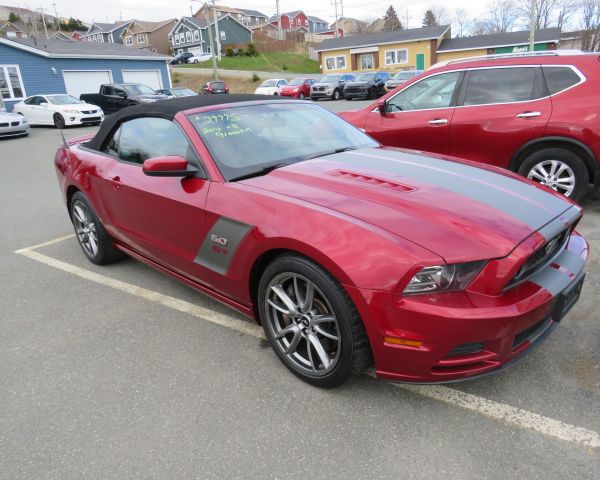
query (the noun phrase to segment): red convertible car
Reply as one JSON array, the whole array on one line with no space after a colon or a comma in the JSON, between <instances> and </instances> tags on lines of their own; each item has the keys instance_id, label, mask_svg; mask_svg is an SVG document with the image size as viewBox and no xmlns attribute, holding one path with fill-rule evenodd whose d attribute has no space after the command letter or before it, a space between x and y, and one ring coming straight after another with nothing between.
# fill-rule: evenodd
<instances>
[{"instance_id":1,"label":"red convertible car","mask_svg":"<svg viewBox=\"0 0 600 480\"><path fill-rule=\"evenodd\" d=\"M580 296L588 244L574 229L583 212L574 202L542 186L499 169L432 155L383 147L334 114L314 104L266 96L231 95L186 97L127 108L107 118L98 133L66 142L56 153L55 162L60 186L82 250L91 262L102 265L128 254L261 322L272 347L284 364L301 379L321 387L334 387L374 363L378 377L405 382L448 382L490 373L511 364L551 332Z\"/></svg>"}]
</instances>

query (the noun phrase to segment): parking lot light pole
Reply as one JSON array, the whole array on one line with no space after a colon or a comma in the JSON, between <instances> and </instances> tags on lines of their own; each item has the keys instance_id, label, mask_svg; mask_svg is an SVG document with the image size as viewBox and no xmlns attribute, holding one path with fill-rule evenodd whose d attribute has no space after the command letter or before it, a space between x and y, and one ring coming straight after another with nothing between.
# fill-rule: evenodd
<instances>
[{"instance_id":1,"label":"parking lot light pole","mask_svg":"<svg viewBox=\"0 0 600 480\"><path fill-rule=\"evenodd\" d=\"M530 13L530 24L529 47L529 51L532 52L534 51L535 24L536 4L536 0L531 0Z\"/></svg>"}]
</instances>

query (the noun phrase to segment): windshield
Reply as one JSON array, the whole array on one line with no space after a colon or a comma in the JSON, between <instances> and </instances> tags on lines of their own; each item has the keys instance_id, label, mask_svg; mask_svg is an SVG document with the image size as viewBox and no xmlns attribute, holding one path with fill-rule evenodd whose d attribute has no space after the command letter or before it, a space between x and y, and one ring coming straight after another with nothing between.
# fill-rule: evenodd
<instances>
[{"instance_id":1,"label":"windshield","mask_svg":"<svg viewBox=\"0 0 600 480\"><path fill-rule=\"evenodd\" d=\"M416 76L416 72L410 71L406 71L404 72L400 72L396 73L393 77L394 80L407 80L415 76Z\"/></svg>"},{"instance_id":2,"label":"windshield","mask_svg":"<svg viewBox=\"0 0 600 480\"><path fill-rule=\"evenodd\" d=\"M224 82L211 82L212 89L213 88L220 89L224 89L225 87L225 86Z\"/></svg>"},{"instance_id":3,"label":"windshield","mask_svg":"<svg viewBox=\"0 0 600 480\"><path fill-rule=\"evenodd\" d=\"M124 88L128 95L144 95L151 94L153 95L157 93L152 89L146 85L142 84L130 84L121 86Z\"/></svg>"},{"instance_id":4,"label":"windshield","mask_svg":"<svg viewBox=\"0 0 600 480\"><path fill-rule=\"evenodd\" d=\"M49 95L45 97L51 104L58 105L81 104L82 102L78 99L70 95Z\"/></svg>"},{"instance_id":5,"label":"windshield","mask_svg":"<svg viewBox=\"0 0 600 480\"><path fill-rule=\"evenodd\" d=\"M319 83L338 83L340 79L340 75L325 75L320 79Z\"/></svg>"},{"instance_id":6,"label":"windshield","mask_svg":"<svg viewBox=\"0 0 600 480\"><path fill-rule=\"evenodd\" d=\"M172 90L172 94L177 97L191 96L195 95L195 92L187 88L178 88Z\"/></svg>"},{"instance_id":7,"label":"windshield","mask_svg":"<svg viewBox=\"0 0 600 480\"><path fill-rule=\"evenodd\" d=\"M276 86L277 82L278 81L274 79L272 80L266 80L259 86L262 87L272 87Z\"/></svg>"},{"instance_id":8,"label":"windshield","mask_svg":"<svg viewBox=\"0 0 600 480\"><path fill-rule=\"evenodd\" d=\"M288 84L291 86L295 86L304 85L302 84L306 81L303 79L294 79Z\"/></svg>"},{"instance_id":9,"label":"windshield","mask_svg":"<svg viewBox=\"0 0 600 480\"><path fill-rule=\"evenodd\" d=\"M371 81L375 79L376 74L374 73L362 73L357 76L355 80L358 81Z\"/></svg>"},{"instance_id":10,"label":"windshield","mask_svg":"<svg viewBox=\"0 0 600 480\"><path fill-rule=\"evenodd\" d=\"M228 181L262 171L264 168L279 164L290 164L333 153L337 150L352 149L379 146L375 141L328 110L315 105L299 105L286 102L276 102L264 104L236 107L188 115L189 119L210 151L224 178Z\"/></svg>"}]
</instances>

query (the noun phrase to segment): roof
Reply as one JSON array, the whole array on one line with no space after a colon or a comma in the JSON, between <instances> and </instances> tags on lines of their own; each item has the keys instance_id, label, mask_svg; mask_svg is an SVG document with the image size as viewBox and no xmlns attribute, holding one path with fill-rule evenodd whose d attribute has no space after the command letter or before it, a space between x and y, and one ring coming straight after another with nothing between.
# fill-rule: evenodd
<instances>
[{"instance_id":1,"label":"roof","mask_svg":"<svg viewBox=\"0 0 600 480\"><path fill-rule=\"evenodd\" d=\"M187 21L195 25L201 29L207 28L208 25L212 25L215 23L214 20L208 21L204 18L192 17L182 17L173 27L169 33L170 35L182 21ZM231 16L232 15L228 13L222 15L217 18L219 22L225 18L229 18L233 21L237 23L245 29L250 31L250 28L242 24L238 20Z\"/></svg>"},{"instance_id":2,"label":"roof","mask_svg":"<svg viewBox=\"0 0 600 480\"><path fill-rule=\"evenodd\" d=\"M242 13L243 13L247 16L251 16L268 18L268 16L258 11L254 10L244 9L238 8L237 10Z\"/></svg>"},{"instance_id":3,"label":"roof","mask_svg":"<svg viewBox=\"0 0 600 480\"><path fill-rule=\"evenodd\" d=\"M181 97L128 107L106 117L101 127L98 132L86 146L91 149L100 150L111 133L117 124L121 123L121 121L145 116L166 118L172 120L178 112L199 108L220 105L225 105L244 102L265 101L289 101L291 98L279 96L246 94L230 94L228 95L197 95L185 97Z\"/></svg>"},{"instance_id":4,"label":"roof","mask_svg":"<svg viewBox=\"0 0 600 480\"><path fill-rule=\"evenodd\" d=\"M529 43L529 30L525 31L505 32L467 37L445 39L436 52L444 52L501 47L517 45L524 45ZM560 28L549 28L545 29L536 30L535 35L535 43L559 42L561 34Z\"/></svg>"},{"instance_id":5,"label":"roof","mask_svg":"<svg viewBox=\"0 0 600 480\"><path fill-rule=\"evenodd\" d=\"M320 18L316 16L307 16L308 20L318 23L322 23L327 24L329 23L327 21Z\"/></svg>"},{"instance_id":6,"label":"roof","mask_svg":"<svg viewBox=\"0 0 600 480\"><path fill-rule=\"evenodd\" d=\"M24 33L26 33L24 29L20 27L24 27L24 23L23 25L22 22L8 22L8 21L4 23L0 23L0 30L4 31L8 31L7 29L10 25L14 29L9 31L14 31Z\"/></svg>"},{"instance_id":7,"label":"roof","mask_svg":"<svg viewBox=\"0 0 600 480\"><path fill-rule=\"evenodd\" d=\"M134 23L142 27L142 31L137 33L148 32L152 32L173 22L177 22L178 19L172 18L167 20L156 22L146 21L132 20L132 24Z\"/></svg>"},{"instance_id":8,"label":"roof","mask_svg":"<svg viewBox=\"0 0 600 480\"><path fill-rule=\"evenodd\" d=\"M167 60L169 57L142 49L134 49L118 44L109 43L89 42L65 41L64 40L32 38L10 39L0 38L0 43L12 47L49 58L87 58L110 59L153 60Z\"/></svg>"},{"instance_id":9,"label":"roof","mask_svg":"<svg viewBox=\"0 0 600 480\"><path fill-rule=\"evenodd\" d=\"M417 28L387 32L379 32L324 40L315 50L322 51L349 48L373 46L383 44L396 43L440 38L450 29L450 25L441 25L441 26Z\"/></svg>"}]
</instances>

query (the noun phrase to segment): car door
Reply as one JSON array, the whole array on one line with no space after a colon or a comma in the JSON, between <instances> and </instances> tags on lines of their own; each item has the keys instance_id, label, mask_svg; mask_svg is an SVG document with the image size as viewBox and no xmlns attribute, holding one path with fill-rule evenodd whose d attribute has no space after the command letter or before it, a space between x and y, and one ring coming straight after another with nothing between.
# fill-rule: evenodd
<instances>
[{"instance_id":1,"label":"car door","mask_svg":"<svg viewBox=\"0 0 600 480\"><path fill-rule=\"evenodd\" d=\"M110 233L138 253L162 265L166 265L183 274L196 278L193 260L203 239L206 235L204 211L209 186L209 182L203 174L204 170L194 148L179 125L167 119L143 117L124 122L103 149L104 163L94 178L97 184L91 187L97 189ZM191 178L173 177L157 177L145 175L142 168L145 159L167 155L177 155L185 158L202 172Z\"/></svg>"},{"instance_id":2,"label":"car door","mask_svg":"<svg viewBox=\"0 0 600 480\"><path fill-rule=\"evenodd\" d=\"M27 106L27 115L30 123L38 124L48 124L49 122L47 118L48 108L47 101L44 97L40 96L35 96Z\"/></svg>"},{"instance_id":3,"label":"car door","mask_svg":"<svg viewBox=\"0 0 600 480\"><path fill-rule=\"evenodd\" d=\"M552 111L552 104L539 66L513 66L473 69L467 72L450 128L450 155L503 167L507 167L514 153L523 145L531 140L543 136Z\"/></svg>"},{"instance_id":4,"label":"car door","mask_svg":"<svg viewBox=\"0 0 600 480\"><path fill-rule=\"evenodd\" d=\"M104 102L103 109L107 113L113 113L120 110L125 107L129 103L126 99L126 92L122 89L118 87L111 85L105 85L102 90L102 94Z\"/></svg>"},{"instance_id":5,"label":"car door","mask_svg":"<svg viewBox=\"0 0 600 480\"><path fill-rule=\"evenodd\" d=\"M434 74L408 86L385 102L385 114L381 114L377 109L367 114L365 125L366 132L384 145L420 150L436 153L447 154L449 150L449 126L454 113L458 87L463 74L459 71Z\"/></svg>"},{"instance_id":6,"label":"car door","mask_svg":"<svg viewBox=\"0 0 600 480\"><path fill-rule=\"evenodd\" d=\"M38 123L49 125L54 123L54 114L56 113L54 109L55 106L45 97L38 97L42 99L36 107L36 116L38 120Z\"/></svg>"},{"instance_id":7,"label":"car door","mask_svg":"<svg viewBox=\"0 0 600 480\"><path fill-rule=\"evenodd\" d=\"M33 109L34 104L39 97L34 96L27 99L22 104L17 106L18 112L22 114L26 118L31 125L36 123L34 118L35 116L35 112Z\"/></svg>"}]
</instances>

